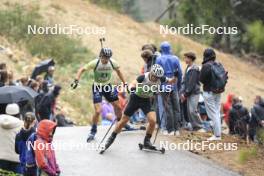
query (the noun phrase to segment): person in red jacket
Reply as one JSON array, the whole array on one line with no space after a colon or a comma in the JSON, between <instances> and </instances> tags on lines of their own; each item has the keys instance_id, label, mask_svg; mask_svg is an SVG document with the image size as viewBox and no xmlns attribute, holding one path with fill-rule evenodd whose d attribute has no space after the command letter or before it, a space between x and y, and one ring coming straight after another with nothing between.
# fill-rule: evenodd
<instances>
[{"instance_id":1,"label":"person in red jacket","mask_svg":"<svg viewBox=\"0 0 264 176\"><path fill-rule=\"evenodd\" d=\"M41 176L47 176L45 175L52 176L57 176L60 174L60 170L56 160L54 148L52 145L53 136L55 132L55 130L57 126L53 121L49 120L42 120L39 124L37 130L37 138L35 142L35 156L37 165L40 170L41 174Z\"/></svg>"},{"instance_id":2,"label":"person in red jacket","mask_svg":"<svg viewBox=\"0 0 264 176\"><path fill-rule=\"evenodd\" d=\"M224 116L224 120L227 125L229 125L229 111L231 110L232 106L232 104L234 96L233 94L228 94L226 102L223 104L223 110Z\"/></svg>"}]
</instances>

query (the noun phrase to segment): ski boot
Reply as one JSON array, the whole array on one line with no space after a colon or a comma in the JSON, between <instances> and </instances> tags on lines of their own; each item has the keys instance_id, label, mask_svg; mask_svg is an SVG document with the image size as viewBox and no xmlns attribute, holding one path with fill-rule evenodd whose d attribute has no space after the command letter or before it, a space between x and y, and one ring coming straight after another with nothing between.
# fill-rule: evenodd
<instances>
[{"instance_id":1,"label":"ski boot","mask_svg":"<svg viewBox=\"0 0 264 176\"><path fill-rule=\"evenodd\" d=\"M144 143L143 144L139 143L138 145L140 150L144 150L142 149L150 151L161 152L163 154L165 153L165 149L163 148L157 148L156 146L152 145L151 140L150 142L151 135L149 135L147 134L144 140Z\"/></svg>"},{"instance_id":2,"label":"ski boot","mask_svg":"<svg viewBox=\"0 0 264 176\"><path fill-rule=\"evenodd\" d=\"M87 139L87 143L89 143L95 139L95 135L97 132L97 126L95 125L93 125L90 133Z\"/></svg>"},{"instance_id":3,"label":"ski boot","mask_svg":"<svg viewBox=\"0 0 264 176\"><path fill-rule=\"evenodd\" d=\"M109 138L107 140L105 146L100 152L100 154L103 154L111 145L114 141L116 137L117 134L113 132Z\"/></svg>"}]
</instances>

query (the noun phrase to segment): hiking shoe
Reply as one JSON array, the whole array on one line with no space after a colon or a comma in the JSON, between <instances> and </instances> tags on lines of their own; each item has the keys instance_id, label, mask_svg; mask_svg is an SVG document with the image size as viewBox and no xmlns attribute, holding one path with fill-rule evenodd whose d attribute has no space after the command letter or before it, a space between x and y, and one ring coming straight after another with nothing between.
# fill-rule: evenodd
<instances>
[{"instance_id":1,"label":"hiking shoe","mask_svg":"<svg viewBox=\"0 0 264 176\"><path fill-rule=\"evenodd\" d=\"M175 130L175 136L180 136L180 133L178 129L176 132Z\"/></svg>"},{"instance_id":2,"label":"hiking shoe","mask_svg":"<svg viewBox=\"0 0 264 176\"><path fill-rule=\"evenodd\" d=\"M162 133L164 135L168 135L168 131L167 130L163 130Z\"/></svg>"},{"instance_id":3,"label":"hiking shoe","mask_svg":"<svg viewBox=\"0 0 264 176\"><path fill-rule=\"evenodd\" d=\"M172 131L168 133L168 136L174 136L176 134L174 133L176 132Z\"/></svg>"},{"instance_id":4,"label":"hiking shoe","mask_svg":"<svg viewBox=\"0 0 264 176\"><path fill-rule=\"evenodd\" d=\"M208 141L217 141L221 140L221 137L218 137L213 135L212 137L211 135L211 137L206 140Z\"/></svg>"},{"instance_id":5,"label":"hiking shoe","mask_svg":"<svg viewBox=\"0 0 264 176\"><path fill-rule=\"evenodd\" d=\"M202 128L198 130L197 131L197 132L202 133L206 133L206 130Z\"/></svg>"}]
</instances>

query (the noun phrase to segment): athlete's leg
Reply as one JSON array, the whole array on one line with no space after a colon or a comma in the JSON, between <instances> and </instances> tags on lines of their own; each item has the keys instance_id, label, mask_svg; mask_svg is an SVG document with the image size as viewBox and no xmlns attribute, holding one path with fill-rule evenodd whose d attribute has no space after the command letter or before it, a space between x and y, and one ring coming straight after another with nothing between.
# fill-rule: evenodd
<instances>
[{"instance_id":1,"label":"athlete's leg","mask_svg":"<svg viewBox=\"0 0 264 176\"><path fill-rule=\"evenodd\" d=\"M156 121L156 113L153 111L152 111L148 113L147 116L148 120L148 124L146 134L151 134L152 135L155 129Z\"/></svg>"},{"instance_id":2,"label":"athlete's leg","mask_svg":"<svg viewBox=\"0 0 264 176\"><path fill-rule=\"evenodd\" d=\"M122 115L122 111L120 105L119 100L117 100L110 103L113 105L115 113L116 116L118 121L121 119Z\"/></svg>"},{"instance_id":3,"label":"athlete's leg","mask_svg":"<svg viewBox=\"0 0 264 176\"><path fill-rule=\"evenodd\" d=\"M97 132L97 126L101 112L102 93L99 91L97 87L93 85L92 89L93 95L94 111L94 113L92 119L92 127L89 135L87 139L87 142L89 142L93 140L95 136L95 135Z\"/></svg>"},{"instance_id":4,"label":"athlete's leg","mask_svg":"<svg viewBox=\"0 0 264 176\"><path fill-rule=\"evenodd\" d=\"M92 125L97 126L101 112L101 103L98 103L94 104L94 113L92 119ZM95 133L97 132L96 130Z\"/></svg>"},{"instance_id":5,"label":"athlete's leg","mask_svg":"<svg viewBox=\"0 0 264 176\"><path fill-rule=\"evenodd\" d=\"M147 115L148 120L148 124L146 132L146 135L144 139L144 146L147 147L151 147L152 145L150 141L150 140L155 129L156 121L156 113L154 111L150 111Z\"/></svg>"},{"instance_id":6,"label":"athlete's leg","mask_svg":"<svg viewBox=\"0 0 264 176\"><path fill-rule=\"evenodd\" d=\"M113 132L117 133L116 134L120 133L122 129L128 122L129 121L129 117L125 115L123 115L121 119L117 122L115 128Z\"/></svg>"},{"instance_id":7,"label":"athlete's leg","mask_svg":"<svg viewBox=\"0 0 264 176\"><path fill-rule=\"evenodd\" d=\"M126 107L123 115L121 119L117 123L114 130L111 135L107 140L105 146L105 150L110 147L110 146L114 141L118 133L120 133L122 129L127 123L129 121L129 117L133 115L135 111L139 108L139 99L136 95L132 95L131 94L130 99Z\"/></svg>"}]
</instances>

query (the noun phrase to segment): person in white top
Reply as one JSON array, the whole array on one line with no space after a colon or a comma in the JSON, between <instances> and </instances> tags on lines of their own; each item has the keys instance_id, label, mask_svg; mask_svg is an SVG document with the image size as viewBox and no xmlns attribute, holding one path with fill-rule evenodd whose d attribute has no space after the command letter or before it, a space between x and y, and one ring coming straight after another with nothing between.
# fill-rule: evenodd
<instances>
[{"instance_id":1,"label":"person in white top","mask_svg":"<svg viewBox=\"0 0 264 176\"><path fill-rule=\"evenodd\" d=\"M16 154L15 149L15 137L23 125L23 121L16 117L20 114L19 107L17 104L8 104L6 108L6 114L4 114L0 115L0 140L1 138L0 147L0 169L6 170L7 171L11 171L17 173L21 173L20 165L19 164L19 155Z\"/></svg>"}]
</instances>

